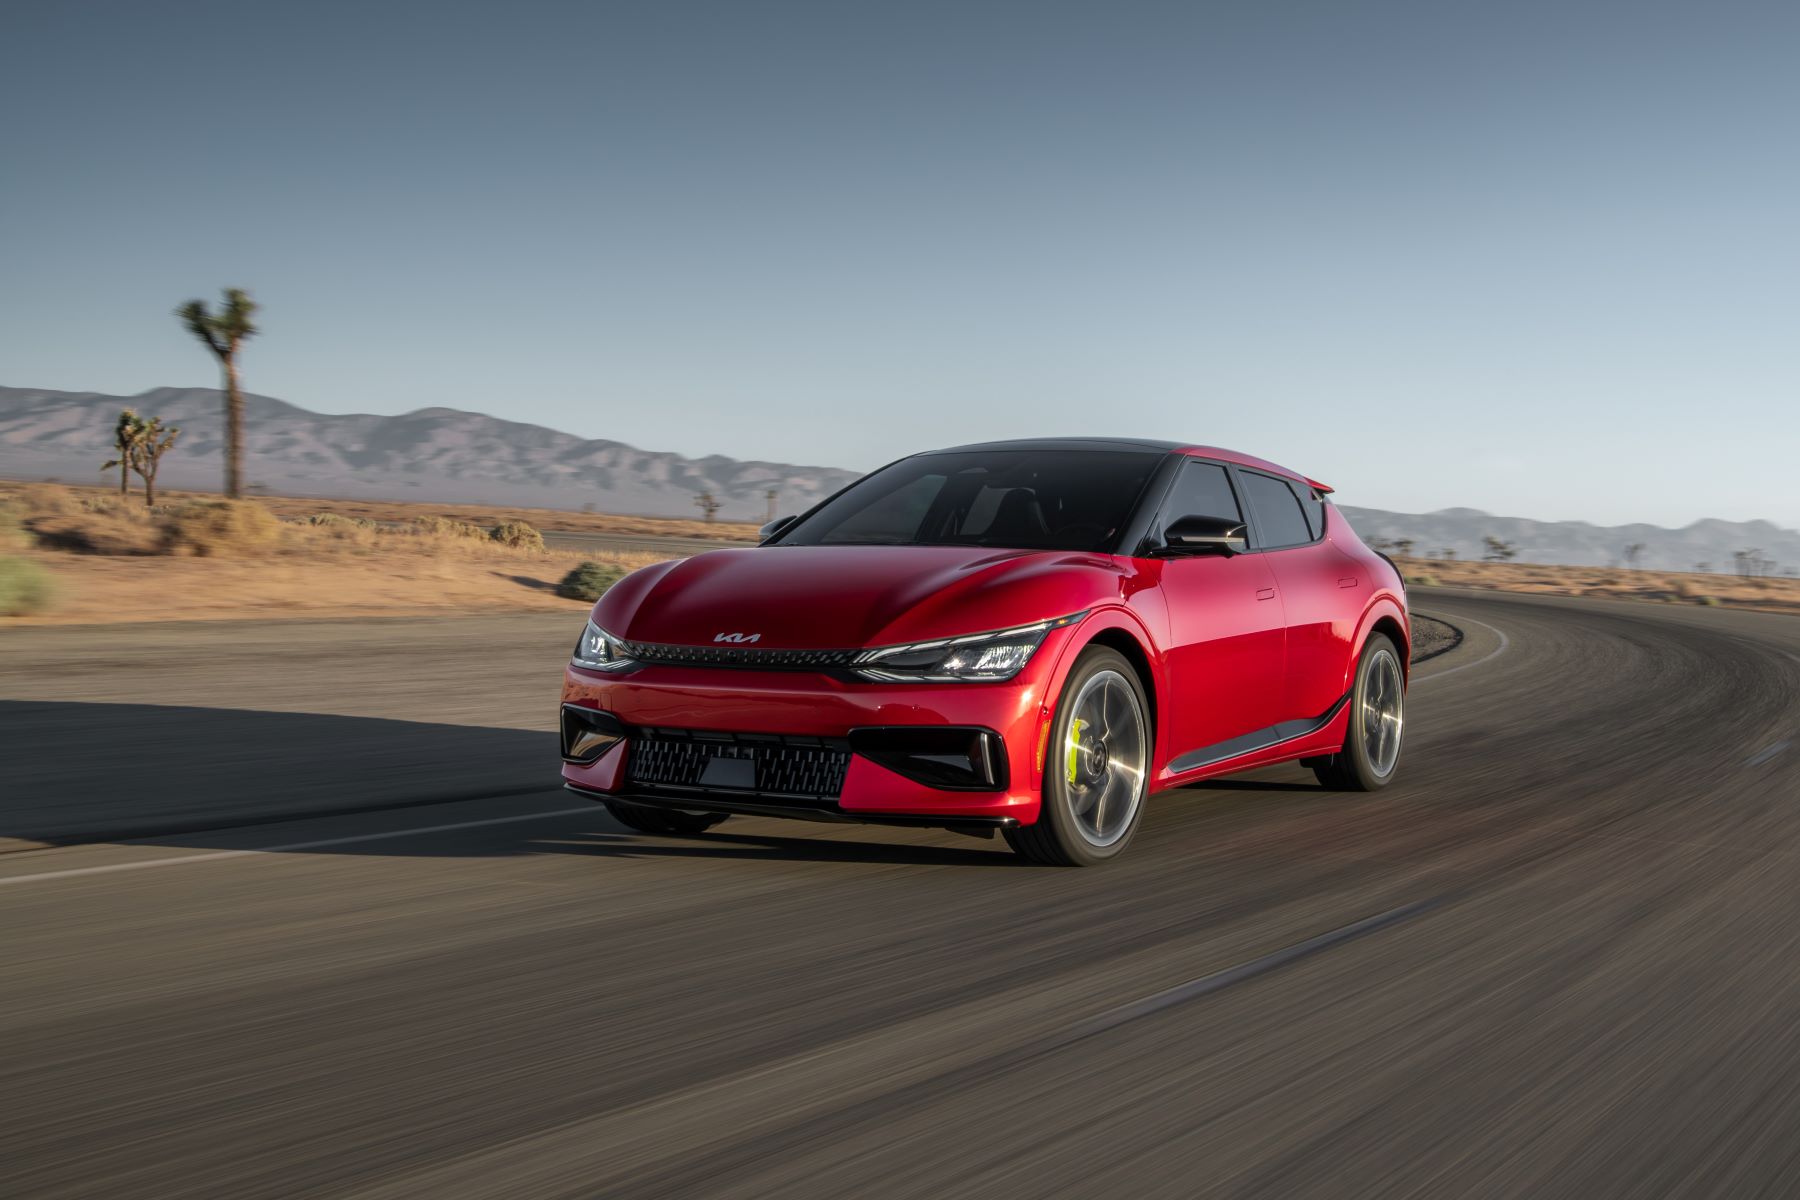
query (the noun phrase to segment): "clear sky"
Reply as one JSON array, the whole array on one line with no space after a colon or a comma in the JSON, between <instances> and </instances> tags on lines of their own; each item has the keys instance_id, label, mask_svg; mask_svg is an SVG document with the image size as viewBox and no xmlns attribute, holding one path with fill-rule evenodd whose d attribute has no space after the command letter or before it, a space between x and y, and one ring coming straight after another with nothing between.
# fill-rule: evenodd
<instances>
[{"instance_id":1,"label":"clear sky","mask_svg":"<svg viewBox=\"0 0 1800 1200\"><path fill-rule=\"evenodd\" d=\"M0 19L0 384L119 392L216 382L213 364L169 314L178 301L241 284L263 302L265 335L245 352L249 387L325 412L460 406L650 448L867 468L909 450L1004 435L1117 433L1211 441L1267 456L1336 484L1345 502L1414 511L1464 504L1518 516L1680 524L1705 515L1800 525L1800 492L1789 473L1800 439L1800 4L1356 2L824 3L83 3L7 4Z\"/></svg>"}]
</instances>

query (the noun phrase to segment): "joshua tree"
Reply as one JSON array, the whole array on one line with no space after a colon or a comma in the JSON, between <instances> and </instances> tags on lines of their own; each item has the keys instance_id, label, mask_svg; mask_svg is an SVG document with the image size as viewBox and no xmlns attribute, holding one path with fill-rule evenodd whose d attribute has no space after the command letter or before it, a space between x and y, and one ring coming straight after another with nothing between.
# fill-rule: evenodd
<instances>
[{"instance_id":1,"label":"joshua tree","mask_svg":"<svg viewBox=\"0 0 1800 1200\"><path fill-rule=\"evenodd\" d=\"M1710 573L1712 570L1712 565L1710 562L1702 561L1695 564L1695 571L1698 573Z\"/></svg>"},{"instance_id":2,"label":"joshua tree","mask_svg":"<svg viewBox=\"0 0 1800 1200\"><path fill-rule=\"evenodd\" d=\"M711 491L701 491L694 499L694 504L703 511L705 521L711 523L722 505Z\"/></svg>"},{"instance_id":3,"label":"joshua tree","mask_svg":"<svg viewBox=\"0 0 1800 1200\"><path fill-rule=\"evenodd\" d=\"M118 467L120 471L120 483L119 492L122 500L128 493L128 478L144 434L146 423L130 408L121 411L115 424L114 447L118 456L105 462L102 467L103 471Z\"/></svg>"},{"instance_id":4,"label":"joshua tree","mask_svg":"<svg viewBox=\"0 0 1800 1200\"><path fill-rule=\"evenodd\" d=\"M178 427L164 427L160 418L152 418L142 424L142 438L133 457L132 467L144 481L146 507L153 506L155 502L155 482L161 458L175 443L180 432Z\"/></svg>"},{"instance_id":5,"label":"joshua tree","mask_svg":"<svg viewBox=\"0 0 1800 1200\"><path fill-rule=\"evenodd\" d=\"M1640 542L1627 544L1623 549L1622 554L1625 565L1629 568L1635 568L1643 553L1646 548L1646 544Z\"/></svg>"},{"instance_id":6,"label":"joshua tree","mask_svg":"<svg viewBox=\"0 0 1800 1200\"><path fill-rule=\"evenodd\" d=\"M1406 557L1411 556L1415 543L1413 539L1405 538L1394 539L1392 544L1397 556Z\"/></svg>"},{"instance_id":7,"label":"joshua tree","mask_svg":"<svg viewBox=\"0 0 1800 1200\"><path fill-rule=\"evenodd\" d=\"M1484 561L1497 562L1505 562L1514 559L1518 553L1517 545L1492 536L1485 536L1483 540L1485 551L1483 556Z\"/></svg>"},{"instance_id":8,"label":"joshua tree","mask_svg":"<svg viewBox=\"0 0 1800 1200\"><path fill-rule=\"evenodd\" d=\"M1444 548L1441 552L1440 557L1445 560L1453 560L1457 559L1457 551L1453 548Z\"/></svg>"},{"instance_id":9,"label":"joshua tree","mask_svg":"<svg viewBox=\"0 0 1800 1200\"><path fill-rule=\"evenodd\" d=\"M779 487L768 487L765 492L765 498L767 502L767 512L766 521L773 522L776 518Z\"/></svg>"},{"instance_id":10,"label":"joshua tree","mask_svg":"<svg viewBox=\"0 0 1800 1200\"><path fill-rule=\"evenodd\" d=\"M217 311L211 311L203 300L191 300L176 310L185 327L215 355L222 366L225 388L225 493L229 498L238 499L242 494L243 404L237 358L242 343L260 332L252 320L258 307L243 289L230 288L223 290L223 299Z\"/></svg>"}]
</instances>

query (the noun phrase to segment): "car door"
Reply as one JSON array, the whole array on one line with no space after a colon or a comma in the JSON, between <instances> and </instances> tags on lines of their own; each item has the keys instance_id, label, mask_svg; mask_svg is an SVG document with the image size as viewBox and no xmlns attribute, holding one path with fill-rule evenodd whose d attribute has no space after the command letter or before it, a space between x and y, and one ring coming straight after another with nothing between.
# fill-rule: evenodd
<instances>
[{"instance_id":1,"label":"car door","mask_svg":"<svg viewBox=\"0 0 1800 1200\"><path fill-rule=\"evenodd\" d=\"M1167 606L1170 633L1165 660L1171 695L1164 721L1172 770L1179 772L1230 756L1233 741L1275 724L1282 706L1285 644L1284 621L1276 580L1263 554L1178 557L1161 559L1161 587ZM1155 534L1184 516L1207 516L1243 522L1246 518L1226 467L1216 463L1192 458L1184 463L1159 513Z\"/></svg>"},{"instance_id":2,"label":"car door","mask_svg":"<svg viewBox=\"0 0 1800 1200\"><path fill-rule=\"evenodd\" d=\"M1343 696L1352 639L1367 589L1359 568L1324 537L1325 507L1303 483L1241 467L1235 472L1252 512L1264 557L1273 572L1281 595L1286 626L1286 682L1281 703L1281 721L1311 723L1328 714Z\"/></svg>"}]
</instances>

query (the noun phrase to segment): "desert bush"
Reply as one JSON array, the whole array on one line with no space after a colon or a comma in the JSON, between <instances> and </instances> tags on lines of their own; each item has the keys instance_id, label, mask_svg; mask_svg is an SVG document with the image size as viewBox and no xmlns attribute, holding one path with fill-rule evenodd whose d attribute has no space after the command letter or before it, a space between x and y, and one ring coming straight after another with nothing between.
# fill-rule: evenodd
<instances>
[{"instance_id":1,"label":"desert bush","mask_svg":"<svg viewBox=\"0 0 1800 1200\"><path fill-rule=\"evenodd\" d=\"M22 511L10 502L0 501L0 553L28 549L32 539L21 523L23 515Z\"/></svg>"},{"instance_id":2,"label":"desert bush","mask_svg":"<svg viewBox=\"0 0 1800 1200\"><path fill-rule=\"evenodd\" d=\"M29 517L25 525L40 543L48 547L80 553L108 555L143 555L160 553L164 548L165 535L156 515L140 506L126 504L103 510L78 510L67 513Z\"/></svg>"},{"instance_id":3,"label":"desert bush","mask_svg":"<svg viewBox=\"0 0 1800 1200\"><path fill-rule=\"evenodd\" d=\"M80 495L67 486L46 483L23 485L14 493L13 502L26 518L74 514L83 511Z\"/></svg>"},{"instance_id":4,"label":"desert bush","mask_svg":"<svg viewBox=\"0 0 1800 1200\"><path fill-rule=\"evenodd\" d=\"M619 565L585 560L565 575L556 588L557 595L565 598L590 602L597 600L603 593L627 574L627 569Z\"/></svg>"},{"instance_id":5,"label":"desert bush","mask_svg":"<svg viewBox=\"0 0 1800 1200\"><path fill-rule=\"evenodd\" d=\"M41 611L49 605L54 595L54 584L49 572L37 563L25 558L7 556L0 558L0 616L25 616Z\"/></svg>"},{"instance_id":6,"label":"desert bush","mask_svg":"<svg viewBox=\"0 0 1800 1200\"><path fill-rule=\"evenodd\" d=\"M1711 595L1699 595L1694 598L1695 602L1703 606L1719 606L1721 602L1718 597Z\"/></svg>"},{"instance_id":7,"label":"desert bush","mask_svg":"<svg viewBox=\"0 0 1800 1200\"><path fill-rule=\"evenodd\" d=\"M380 528L379 523L365 517L347 517L336 513L325 512L313 514L306 518L306 523L314 526L330 528L353 528L374 531Z\"/></svg>"},{"instance_id":8,"label":"desert bush","mask_svg":"<svg viewBox=\"0 0 1800 1200\"><path fill-rule=\"evenodd\" d=\"M492 541L508 547L541 550L545 548L543 536L536 528L525 522L507 521L496 525L489 530L488 535Z\"/></svg>"},{"instance_id":9,"label":"desert bush","mask_svg":"<svg viewBox=\"0 0 1800 1200\"><path fill-rule=\"evenodd\" d=\"M1438 577L1430 573L1410 573L1405 576L1406 581L1409 585L1429 587L1438 586L1439 582Z\"/></svg>"},{"instance_id":10,"label":"desert bush","mask_svg":"<svg viewBox=\"0 0 1800 1200\"><path fill-rule=\"evenodd\" d=\"M406 527L407 531L416 535L452 539L488 540L489 532L478 525L439 516L414 517Z\"/></svg>"},{"instance_id":11,"label":"desert bush","mask_svg":"<svg viewBox=\"0 0 1800 1200\"><path fill-rule=\"evenodd\" d=\"M281 524L264 507L252 501L234 500L191 501L179 507L164 520L165 544L170 553L222 557L263 552L273 547L281 537Z\"/></svg>"}]
</instances>

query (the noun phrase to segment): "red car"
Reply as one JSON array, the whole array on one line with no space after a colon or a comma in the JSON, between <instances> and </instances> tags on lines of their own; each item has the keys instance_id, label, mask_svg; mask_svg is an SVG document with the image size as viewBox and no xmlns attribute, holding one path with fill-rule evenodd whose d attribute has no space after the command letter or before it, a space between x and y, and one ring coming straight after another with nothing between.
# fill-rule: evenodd
<instances>
[{"instance_id":1,"label":"red car","mask_svg":"<svg viewBox=\"0 0 1800 1200\"><path fill-rule=\"evenodd\" d=\"M1327 499L1326 486L1261 459L1214 448L1135 440L1047 439L986 444L914 455L872 473L802 515L766 525L761 544L657 564L625 577L597 602L565 674L562 715L563 776L569 789L601 801L626 826L654 834L700 834L735 813L937 827L1005 840L1035 862L1086 866L1118 856L1138 828L1149 793L1277 762L1299 759L1327 787L1371 791L1393 779L1400 754L1410 641L1404 584L1391 563L1365 546Z\"/></svg>"}]
</instances>

